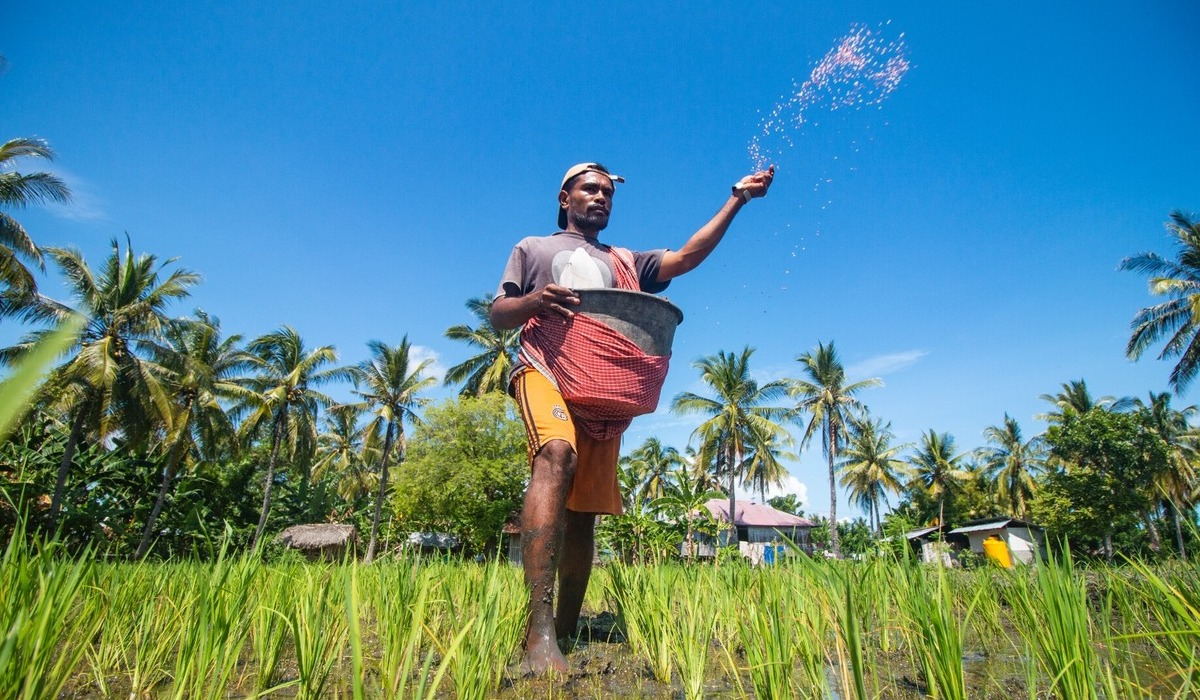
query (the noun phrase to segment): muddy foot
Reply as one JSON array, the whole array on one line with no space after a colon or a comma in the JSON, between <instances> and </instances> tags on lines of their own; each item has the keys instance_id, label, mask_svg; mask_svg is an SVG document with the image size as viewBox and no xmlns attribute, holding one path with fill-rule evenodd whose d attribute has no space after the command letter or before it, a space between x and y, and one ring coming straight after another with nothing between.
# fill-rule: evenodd
<instances>
[{"instance_id":1,"label":"muddy foot","mask_svg":"<svg viewBox=\"0 0 1200 700\"><path fill-rule=\"evenodd\" d=\"M570 671L570 667L565 657L555 642L550 640L543 640L535 644L531 643L526 649L524 657L520 663L519 669L522 676L533 676L538 677L556 673L565 675Z\"/></svg>"}]
</instances>

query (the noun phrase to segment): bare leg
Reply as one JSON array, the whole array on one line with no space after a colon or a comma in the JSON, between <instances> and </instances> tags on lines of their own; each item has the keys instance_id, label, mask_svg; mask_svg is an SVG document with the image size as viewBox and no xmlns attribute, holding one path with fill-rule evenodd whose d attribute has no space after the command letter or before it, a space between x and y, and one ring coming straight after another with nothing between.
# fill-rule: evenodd
<instances>
[{"instance_id":1,"label":"bare leg","mask_svg":"<svg viewBox=\"0 0 1200 700\"><path fill-rule=\"evenodd\" d=\"M553 440L544 446L534 459L530 483L525 496L522 517L522 555L526 585L530 593L528 623L524 643L524 665L528 671L540 675L550 671L568 672L569 666L556 641L553 609L555 576L562 547L566 516L565 503L575 474L576 456L569 443L561 440Z\"/></svg>"},{"instance_id":2,"label":"bare leg","mask_svg":"<svg viewBox=\"0 0 1200 700\"><path fill-rule=\"evenodd\" d=\"M558 570L559 594L556 618L556 634L559 639L575 635L584 598L592 567L594 547L594 533L595 515L567 510L564 543Z\"/></svg>"}]
</instances>

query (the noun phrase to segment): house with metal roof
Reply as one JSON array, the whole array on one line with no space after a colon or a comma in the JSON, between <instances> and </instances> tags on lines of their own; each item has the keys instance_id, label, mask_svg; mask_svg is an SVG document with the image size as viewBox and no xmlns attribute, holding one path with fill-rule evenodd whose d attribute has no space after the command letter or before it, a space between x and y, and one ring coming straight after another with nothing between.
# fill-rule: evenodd
<instances>
[{"instance_id":1,"label":"house with metal roof","mask_svg":"<svg viewBox=\"0 0 1200 700\"><path fill-rule=\"evenodd\" d=\"M737 500L734 521L737 532L738 546L743 555L755 563L769 562L787 539L811 554L812 548L810 533L817 524L805 518L781 511L766 505L747 500ZM722 527L716 540L703 536L697 537L696 556L715 556L717 544L724 545L729 541L729 499L721 498L708 500L704 506L712 516Z\"/></svg>"},{"instance_id":2,"label":"house with metal roof","mask_svg":"<svg viewBox=\"0 0 1200 700\"><path fill-rule=\"evenodd\" d=\"M905 533L905 537L913 551L921 562L928 563L941 563L945 566L951 567L956 565L957 553L968 546L968 538L958 535L951 535L949 527L936 525L915 529Z\"/></svg>"},{"instance_id":3,"label":"house with metal roof","mask_svg":"<svg viewBox=\"0 0 1200 700\"><path fill-rule=\"evenodd\" d=\"M1023 563L1028 564L1046 557L1046 541L1044 529L1027 521L1011 518L991 518L967 522L957 528L950 530L951 535L965 536L972 551L992 558L1003 565L1006 551L1011 563Z\"/></svg>"}]
</instances>

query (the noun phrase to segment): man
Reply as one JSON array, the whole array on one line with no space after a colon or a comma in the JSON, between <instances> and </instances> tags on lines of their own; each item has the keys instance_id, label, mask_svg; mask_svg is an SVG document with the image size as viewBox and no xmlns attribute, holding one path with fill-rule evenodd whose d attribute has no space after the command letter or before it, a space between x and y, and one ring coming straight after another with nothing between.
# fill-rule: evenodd
<instances>
[{"instance_id":1,"label":"man","mask_svg":"<svg viewBox=\"0 0 1200 700\"><path fill-rule=\"evenodd\" d=\"M532 473L522 509L522 545L525 579L530 592L528 623L524 641L524 668L534 674L570 669L556 640L574 636L592 566L595 515L621 513L621 501L616 474L621 431L628 421L599 425L572 409L543 365L538 334L550 328L572 326L579 299L572 288L625 287L652 293L662 292L671 280L697 267L720 242L734 217L751 198L765 196L773 178L775 167L741 178L720 210L677 251L665 250L633 253L601 244L597 238L609 222L616 184L625 181L597 163L581 163L567 170L558 193L558 234L523 239L514 247L491 308L491 323L500 330L524 325L521 353L509 384L526 425ZM557 615L553 609L555 574L559 584Z\"/></svg>"}]
</instances>

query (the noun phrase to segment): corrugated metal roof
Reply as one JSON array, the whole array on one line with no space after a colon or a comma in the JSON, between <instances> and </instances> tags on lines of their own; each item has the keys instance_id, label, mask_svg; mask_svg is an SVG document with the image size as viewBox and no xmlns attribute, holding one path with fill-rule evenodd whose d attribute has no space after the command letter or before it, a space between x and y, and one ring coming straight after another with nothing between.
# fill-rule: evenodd
<instances>
[{"instance_id":1,"label":"corrugated metal roof","mask_svg":"<svg viewBox=\"0 0 1200 700\"><path fill-rule=\"evenodd\" d=\"M911 540L919 538L938 530L940 526L934 526L911 531L906 533L906 538Z\"/></svg>"},{"instance_id":2,"label":"corrugated metal roof","mask_svg":"<svg viewBox=\"0 0 1200 700\"><path fill-rule=\"evenodd\" d=\"M769 506L745 501L738 501L735 522L737 526L786 528L797 527L815 527L813 521L777 510ZM728 499L714 499L707 502L705 506L716 519L728 522Z\"/></svg>"},{"instance_id":3,"label":"corrugated metal roof","mask_svg":"<svg viewBox=\"0 0 1200 700\"><path fill-rule=\"evenodd\" d=\"M1013 521L1010 518L996 521L957 528L949 532L952 534L961 534L989 530L998 530L1003 528Z\"/></svg>"}]
</instances>

